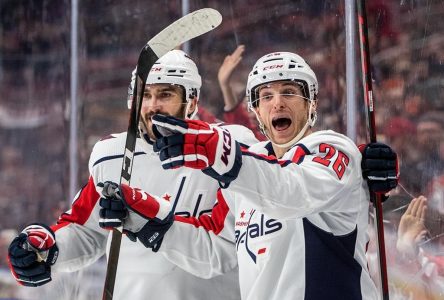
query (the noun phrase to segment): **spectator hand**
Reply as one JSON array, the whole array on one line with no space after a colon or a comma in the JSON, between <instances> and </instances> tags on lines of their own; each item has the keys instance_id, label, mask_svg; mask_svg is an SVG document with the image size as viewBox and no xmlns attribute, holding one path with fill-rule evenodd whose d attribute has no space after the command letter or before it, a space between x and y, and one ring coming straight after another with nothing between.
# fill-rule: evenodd
<instances>
[{"instance_id":1,"label":"spectator hand","mask_svg":"<svg viewBox=\"0 0 444 300\"><path fill-rule=\"evenodd\" d=\"M405 257L410 259L414 259L418 253L418 245L426 236L428 232L424 224L425 216L427 207L426 202L427 199L423 196L419 196L418 198L414 198L409 205L408 208L401 218L398 229L398 237L396 246L398 251Z\"/></svg>"},{"instance_id":2,"label":"spectator hand","mask_svg":"<svg viewBox=\"0 0 444 300\"><path fill-rule=\"evenodd\" d=\"M102 197L98 203L101 207L99 224L102 228L109 229L115 228L123 226L123 232L133 241L139 240L145 247L150 248L160 247L160 243L164 235L172 224L174 217L171 211L170 203L166 200L149 194L139 189L131 187L125 184L118 185L119 184L109 181L97 184L101 190Z\"/></svg>"},{"instance_id":3,"label":"spectator hand","mask_svg":"<svg viewBox=\"0 0 444 300\"><path fill-rule=\"evenodd\" d=\"M245 45L239 45L236 49L231 55L227 55L224 60L218 71L218 80L220 85L223 86L227 85L229 81L234 70L242 59L242 55L245 49Z\"/></svg>"},{"instance_id":4,"label":"spectator hand","mask_svg":"<svg viewBox=\"0 0 444 300\"><path fill-rule=\"evenodd\" d=\"M164 169L170 169L182 166L202 170L206 174L227 185L238 176L242 162L241 151L238 143L233 139L228 131L218 126L211 126L204 122L196 120L183 120L168 116L158 114L153 116L152 121L159 137L155 142L153 151L160 152L160 158Z\"/></svg>"},{"instance_id":5,"label":"spectator hand","mask_svg":"<svg viewBox=\"0 0 444 300\"><path fill-rule=\"evenodd\" d=\"M360 145L359 148L362 154L362 161L361 163L363 175L367 181L370 191L383 194L388 192L397 186L398 182L398 167L397 154L388 146L382 143L371 143L366 145Z\"/></svg>"},{"instance_id":6,"label":"spectator hand","mask_svg":"<svg viewBox=\"0 0 444 300\"><path fill-rule=\"evenodd\" d=\"M31 224L24 229L11 243L8 250L8 258L9 266L13 275L20 285L36 287L47 283L51 281L51 266L56 262L58 255L58 248L56 244L54 232L48 226L41 224Z\"/></svg>"}]
</instances>

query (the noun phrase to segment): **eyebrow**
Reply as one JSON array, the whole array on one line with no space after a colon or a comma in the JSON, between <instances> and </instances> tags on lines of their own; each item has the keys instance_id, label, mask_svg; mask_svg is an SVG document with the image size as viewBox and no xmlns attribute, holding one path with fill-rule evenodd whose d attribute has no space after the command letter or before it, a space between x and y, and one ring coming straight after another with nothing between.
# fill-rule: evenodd
<instances>
[{"instance_id":1,"label":"eyebrow","mask_svg":"<svg viewBox=\"0 0 444 300\"><path fill-rule=\"evenodd\" d=\"M170 86L168 87L164 87L159 89L160 93L161 92L169 91L176 92L176 89Z\"/></svg>"}]
</instances>

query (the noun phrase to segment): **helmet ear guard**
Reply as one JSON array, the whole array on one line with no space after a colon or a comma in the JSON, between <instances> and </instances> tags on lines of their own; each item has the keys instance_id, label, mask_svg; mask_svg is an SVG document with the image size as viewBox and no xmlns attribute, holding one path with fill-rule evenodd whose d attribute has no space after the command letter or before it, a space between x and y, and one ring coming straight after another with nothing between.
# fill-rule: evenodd
<instances>
[{"instance_id":1,"label":"helmet ear guard","mask_svg":"<svg viewBox=\"0 0 444 300\"><path fill-rule=\"evenodd\" d=\"M313 127L314 126L317 119L317 113L313 104L310 104L309 113L307 121L307 124L311 127Z\"/></svg>"}]
</instances>

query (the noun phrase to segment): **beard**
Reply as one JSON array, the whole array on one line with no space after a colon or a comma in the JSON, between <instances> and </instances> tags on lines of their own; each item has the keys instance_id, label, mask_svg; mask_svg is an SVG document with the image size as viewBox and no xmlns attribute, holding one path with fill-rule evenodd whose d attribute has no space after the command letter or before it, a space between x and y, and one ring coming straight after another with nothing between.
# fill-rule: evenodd
<instances>
[{"instance_id":1,"label":"beard","mask_svg":"<svg viewBox=\"0 0 444 300\"><path fill-rule=\"evenodd\" d=\"M157 139L157 138L153 131L153 125L151 119L155 114L162 114L162 115L175 117L180 119L184 119L185 114L186 104L184 104L179 106L179 109L175 112L171 113L164 111L161 110L151 111L142 115L141 117L140 124L140 130L141 128L143 134L148 136L149 139L153 141Z\"/></svg>"}]
</instances>

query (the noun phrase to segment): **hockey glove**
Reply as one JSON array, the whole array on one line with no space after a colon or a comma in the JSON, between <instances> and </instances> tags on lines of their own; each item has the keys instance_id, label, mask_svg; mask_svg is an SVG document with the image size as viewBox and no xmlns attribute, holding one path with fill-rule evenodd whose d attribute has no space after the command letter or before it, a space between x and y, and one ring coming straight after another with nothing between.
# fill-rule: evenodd
<instances>
[{"instance_id":1,"label":"hockey glove","mask_svg":"<svg viewBox=\"0 0 444 300\"><path fill-rule=\"evenodd\" d=\"M127 234L130 239L134 241L137 239L147 248L151 248L154 252L158 251L161 245L164 236L169 229L172 225L174 221L174 215L172 212L163 220L153 219L148 221L141 230L136 233L128 232Z\"/></svg>"},{"instance_id":2,"label":"hockey glove","mask_svg":"<svg viewBox=\"0 0 444 300\"><path fill-rule=\"evenodd\" d=\"M398 167L397 154L388 146L382 143L371 143L366 145L360 145L359 148L362 154L362 161L361 163L363 175L367 181L370 191L378 193L386 193L396 187L398 183Z\"/></svg>"},{"instance_id":3,"label":"hockey glove","mask_svg":"<svg viewBox=\"0 0 444 300\"><path fill-rule=\"evenodd\" d=\"M159 152L162 165L165 170L182 166L201 170L206 174L227 185L237 177L242 164L242 159L240 145L233 139L228 131L218 126L213 126L198 120L183 120L168 116L158 114L153 116L152 121L158 138L154 144L154 151Z\"/></svg>"},{"instance_id":4,"label":"hockey glove","mask_svg":"<svg viewBox=\"0 0 444 300\"><path fill-rule=\"evenodd\" d=\"M31 286L36 287L47 283L51 281L51 266L56 262L58 255L58 248L56 244L54 232L48 226L41 224L31 224L24 229L11 243L8 250L8 260L9 266L13 275L19 284L26 286Z\"/></svg>"},{"instance_id":5,"label":"hockey glove","mask_svg":"<svg viewBox=\"0 0 444 300\"><path fill-rule=\"evenodd\" d=\"M168 201L158 197L149 195L149 194L139 189L131 187L125 184L118 185L117 183L107 181L97 185L102 188L102 198L98 201L101 208L99 213L100 215L99 225L103 228L108 229L119 227L123 225L123 232L133 241L139 240L148 248L153 248L157 244L161 245L159 242L174 220L170 205Z\"/></svg>"},{"instance_id":6,"label":"hockey glove","mask_svg":"<svg viewBox=\"0 0 444 300\"><path fill-rule=\"evenodd\" d=\"M102 189L102 196L99 200L100 209L99 214L100 217L99 222L99 226L105 229L112 230L110 229L121 227L124 219L128 218L128 210L124 203L121 199L120 194L115 194L114 187L117 188L117 184L110 182L103 183L98 183L97 186Z\"/></svg>"}]
</instances>

